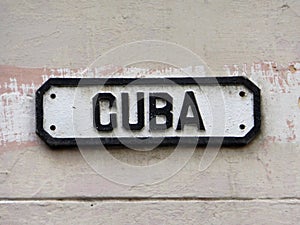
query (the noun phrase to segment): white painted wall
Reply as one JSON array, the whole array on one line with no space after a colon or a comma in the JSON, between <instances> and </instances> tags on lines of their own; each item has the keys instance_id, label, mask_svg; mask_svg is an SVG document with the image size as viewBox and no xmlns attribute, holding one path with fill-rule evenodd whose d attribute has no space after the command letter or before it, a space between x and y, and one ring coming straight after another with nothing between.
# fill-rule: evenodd
<instances>
[{"instance_id":1,"label":"white painted wall","mask_svg":"<svg viewBox=\"0 0 300 225\"><path fill-rule=\"evenodd\" d=\"M63 1L18 1L0 0L0 7L0 151L0 224L39 224L43 223L58 224L95 224L152 224L156 223L177 224L187 223L194 224L298 224L300 212L300 103L300 32L299 28L300 2L296 0L235 1L231 0L217 1L208 0L198 1ZM182 169L172 177L160 183L144 186L129 186L117 184L100 176L90 167L76 148L55 150L50 149L35 135L34 92L49 76L74 76L98 57L114 47L130 42L145 39L153 39L171 42L188 48L201 57L214 75L243 75L248 77L260 87L262 92L262 133L248 146L237 148L222 148L213 162L205 171L199 171L199 160L206 154L203 148L198 148ZM163 148L150 152L144 152L122 149L109 151L115 158L130 165L145 166L159 162L171 155L173 148ZM167 76L171 72L158 67L156 71L133 68L121 70L120 75L149 76ZM98 77L109 75L115 68L106 66L88 74ZM196 75L203 72L201 67L193 67L183 60L180 66ZM176 166L180 161L181 156L162 167L162 174ZM182 149L182 157L189 153ZM128 55L137 54L128 51Z\"/></svg>"}]
</instances>

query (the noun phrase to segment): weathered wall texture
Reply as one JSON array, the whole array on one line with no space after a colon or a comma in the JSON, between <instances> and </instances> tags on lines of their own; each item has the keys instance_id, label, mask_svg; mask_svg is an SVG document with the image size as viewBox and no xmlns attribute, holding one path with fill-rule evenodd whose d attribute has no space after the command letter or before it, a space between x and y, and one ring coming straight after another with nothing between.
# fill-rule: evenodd
<instances>
[{"instance_id":1,"label":"weathered wall texture","mask_svg":"<svg viewBox=\"0 0 300 225\"><path fill-rule=\"evenodd\" d=\"M74 224L78 223L87 224L101 223L106 224L156 224L160 223L173 224L201 224L298 224L300 217L300 30L300 0L261 0L248 1L244 0L154 1L139 0L135 1L82 1L0 0L0 187L0 224ZM171 178L155 185L139 186L119 185L100 176L85 162L78 149L51 150L35 135L34 100L35 90L50 76L67 77L84 68L105 52L117 46L130 42L154 39L176 43L193 51L205 61L213 73L221 75L246 75L262 89L262 130L259 136L247 146L238 148L222 148L211 166L203 172L198 170L199 162L204 150L199 147L184 168ZM163 148L150 152L141 152L125 149L111 151L115 158L133 165L147 165L164 159L172 152L172 148ZM121 74L136 73L140 76L152 76L149 71L135 69L127 71L123 69ZM101 72L94 72L93 76L101 77L110 73L110 67L104 67ZM168 72L161 70L162 76Z\"/></svg>"}]
</instances>

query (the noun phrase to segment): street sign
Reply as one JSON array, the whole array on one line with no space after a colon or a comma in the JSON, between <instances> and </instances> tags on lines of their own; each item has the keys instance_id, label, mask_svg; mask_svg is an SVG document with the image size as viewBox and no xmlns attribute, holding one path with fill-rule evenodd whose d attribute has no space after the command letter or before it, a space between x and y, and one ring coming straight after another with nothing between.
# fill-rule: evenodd
<instances>
[{"instance_id":1,"label":"street sign","mask_svg":"<svg viewBox=\"0 0 300 225\"><path fill-rule=\"evenodd\" d=\"M193 143L197 145L204 145L215 140L221 140L223 145L243 145L249 143L260 130L260 91L258 87L245 77L220 77L182 78L174 78L78 78L51 78L36 91L36 132L49 146L74 146L79 144L90 145L96 145L100 143L104 145L140 145L144 146L159 143L156 145L175 145L179 143L186 145Z\"/></svg>"}]
</instances>

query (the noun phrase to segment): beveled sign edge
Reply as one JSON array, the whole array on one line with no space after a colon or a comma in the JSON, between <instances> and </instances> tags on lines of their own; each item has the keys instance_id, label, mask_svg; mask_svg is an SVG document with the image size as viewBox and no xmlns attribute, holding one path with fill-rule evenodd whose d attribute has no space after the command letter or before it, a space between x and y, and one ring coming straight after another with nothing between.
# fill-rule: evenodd
<instances>
[{"instance_id":1,"label":"beveled sign edge","mask_svg":"<svg viewBox=\"0 0 300 225\"><path fill-rule=\"evenodd\" d=\"M130 140L132 144L135 144L135 138L54 138L49 133L44 130L43 125L44 116L43 111L43 95L49 90L51 86L76 87L79 86L110 85L127 85L134 81L138 81L140 85L157 84L162 84L162 80L168 80L179 85L197 84L208 85L243 85L253 93L253 102L254 124L253 128L243 137L165 137L159 146L175 145L179 142L187 146L191 143L195 143L191 140L197 139L197 146L203 146L213 143L215 139L218 144L220 139L223 139L222 146L242 146L250 143L259 132L261 125L261 102L260 89L251 81L247 77L241 76L228 76L226 77L180 77L148 78L50 78L37 90L35 99L36 101L36 133L48 146L57 148L58 147L72 147L77 146L77 141L80 141L80 145L96 146L101 141L104 146L123 146L124 141ZM152 137L148 137L146 142L143 143L144 146L147 142L152 143L158 138Z\"/></svg>"}]
</instances>

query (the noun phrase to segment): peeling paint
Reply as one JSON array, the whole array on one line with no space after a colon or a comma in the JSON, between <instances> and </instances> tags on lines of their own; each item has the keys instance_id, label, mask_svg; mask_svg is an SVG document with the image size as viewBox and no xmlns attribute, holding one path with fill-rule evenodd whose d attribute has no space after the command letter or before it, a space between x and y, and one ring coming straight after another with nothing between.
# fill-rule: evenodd
<instances>
[{"instance_id":1,"label":"peeling paint","mask_svg":"<svg viewBox=\"0 0 300 225\"><path fill-rule=\"evenodd\" d=\"M225 65L224 67L227 75L240 76L246 76L260 83L268 88L268 91L275 93L291 93L295 88L299 87L300 83L300 62L294 62L290 63L286 66L287 65L280 65L275 62L271 61L265 61L263 62L252 63L251 65L244 64L241 66L235 65L231 66Z\"/></svg>"},{"instance_id":2,"label":"peeling paint","mask_svg":"<svg viewBox=\"0 0 300 225\"><path fill-rule=\"evenodd\" d=\"M35 108L34 98L36 89L44 82L51 77L101 77L109 75L115 77L125 77L132 76L136 77L157 76L181 76L187 73L193 76L204 75L205 71L203 66L197 66L180 69L173 68L153 69L135 68L137 67L124 68L116 66L108 65L103 67L92 69L80 69L60 68L56 69L40 68L20 68L9 66L0 66L0 146L7 147L13 145L38 145L38 140L35 133ZM225 73L230 76L238 76L242 75L248 77L262 87L263 95L271 101L277 101L272 97L272 93L284 94L299 95L300 79L300 62L292 62L285 66L271 61L265 61L250 64L224 66ZM299 132L295 126L296 121L291 120L291 116L295 113L291 112L289 117L285 117L288 128L288 132L281 127L273 128L272 124L268 124L277 135L270 135L266 140L273 142L279 142L283 141L292 142L297 141L297 132ZM296 102L297 108L300 108L300 97L296 96ZM290 107L288 104L284 107ZM268 102L263 103L268 105Z\"/></svg>"}]
</instances>

